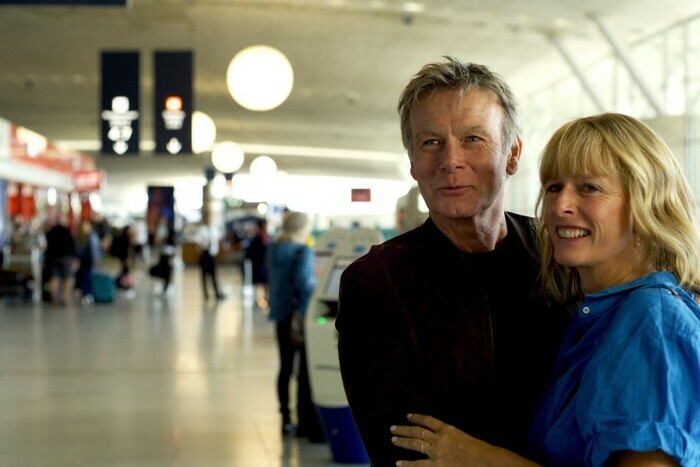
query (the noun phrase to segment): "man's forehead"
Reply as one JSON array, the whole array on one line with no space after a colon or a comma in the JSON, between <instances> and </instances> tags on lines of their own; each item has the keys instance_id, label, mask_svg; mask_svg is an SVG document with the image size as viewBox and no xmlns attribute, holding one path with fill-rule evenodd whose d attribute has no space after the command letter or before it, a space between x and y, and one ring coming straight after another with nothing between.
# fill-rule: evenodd
<instances>
[{"instance_id":1,"label":"man's forehead","mask_svg":"<svg viewBox=\"0 0 700 467\"><path fill-rule=\"evenodd\" d=\"M483 124L484 120L494 117L495 110L499 118L504 118L504 110L497 96L492 90L476 88L461 93L458 89L441 89L425 92L411 109L409 116L409 121L416 123L423 120L429 120L436 116L441 116L450 110L465 111L463 117L467 120L473 120L473 125Z\"/></svg>"}]
</instances>

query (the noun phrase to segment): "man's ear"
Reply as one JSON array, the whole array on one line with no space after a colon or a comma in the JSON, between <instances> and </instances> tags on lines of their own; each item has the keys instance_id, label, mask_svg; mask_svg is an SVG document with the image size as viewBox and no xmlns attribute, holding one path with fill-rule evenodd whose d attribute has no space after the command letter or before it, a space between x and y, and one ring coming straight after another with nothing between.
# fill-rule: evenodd
<instances>
[{"instance_id":1,"label":"man's ear","mask_svg":"<svg viewBox=\"0 0 700 467\"><path fill-rule=\"evenodd\" d=\"M511 147L506 167L506 171L508 175L513 176L517 171L519 166L519 162L522 152L522 140L520 137L516 137Z\"/></svg>"},{"instance_id":2,"label":"man's ear","mask_svg":"<svg viewBox=\"0 0 700 467\"><path fill-rule=\"evenodd\" d=\"M415 180L417 180L414 171L414 165L412 161L410 161L410 173L411 177Z\"/></svg>"}]
</instances>

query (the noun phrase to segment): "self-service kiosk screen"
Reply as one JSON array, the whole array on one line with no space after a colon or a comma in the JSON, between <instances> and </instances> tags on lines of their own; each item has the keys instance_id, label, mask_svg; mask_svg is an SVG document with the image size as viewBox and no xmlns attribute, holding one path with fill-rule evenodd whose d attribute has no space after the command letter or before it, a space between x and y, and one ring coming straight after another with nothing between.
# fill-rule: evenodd
<instances>
[{"instance_id":1,"label":"self-service kiosk screen","mask_svg":"<svg viewBox=\"0 0 700 467\"><path fill-rule=\"evenodd\" d=\"M318 282L321 281L327 268L332 256L332 252L316 252L315 254L314 269L315 275Z\"/></svg>"},{"instance_id":2,"label":"self-service kiosk screen","mask_svg":"<svg viewBox=\"0 0 700 467\"><path fill-rule=\"evenodd\" d=\"M355 258L336 258L331 267L332 268L330 272L324 293L325 297L330 298L337 299L339 294L340 277L341 277L343 271L353 262Z\"/></svg>"}]
</instances>

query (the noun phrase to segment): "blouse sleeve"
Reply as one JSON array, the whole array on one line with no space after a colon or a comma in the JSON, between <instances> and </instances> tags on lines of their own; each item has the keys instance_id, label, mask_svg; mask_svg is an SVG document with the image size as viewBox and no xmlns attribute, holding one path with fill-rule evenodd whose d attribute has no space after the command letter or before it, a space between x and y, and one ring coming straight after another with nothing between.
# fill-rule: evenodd
<instances>
[{"instance_id":1,"label":"blouse sleeve","mask_svg":"<svg viewBox=\"0 0 700 467\"><path fill-rule=\"evenodd\" d=\"M602 465L614 450L646 451L662 450L682 465L700 465L700 318L696 311L665 289L657 289L629 299L617 312L609 330L582 377L576 413L582 433L587 442L586 465Z\"/></svg>"},{"instance_id":2,"label":"blouse sleeve","mask_svg":"<svg viewBox=\"0 0 700 467\"><path fill-rule=\"evenodd\" d=\"M294 273L297 288L300 292L300 298L299 309L304 311L305 313L316 283L314 268L315 253L309 246L304 246L300 253L297 265L297 269Z\"/></svg>"}]
</instances>

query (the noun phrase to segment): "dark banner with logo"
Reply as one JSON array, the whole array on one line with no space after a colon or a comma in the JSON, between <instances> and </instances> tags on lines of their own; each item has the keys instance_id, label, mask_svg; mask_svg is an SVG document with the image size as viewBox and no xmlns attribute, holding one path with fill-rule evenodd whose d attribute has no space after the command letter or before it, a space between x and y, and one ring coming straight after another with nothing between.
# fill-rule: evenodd
<instances>
[{"instance_id":1,"label":"dark banner with logo","mask_svg":"<svg viewBox=\"0 0 700 467\"><path fill-rule=\"evenodd\" d=\"M154 91L155 109L154 117L155 127L155 152L165 154L192 154L192 132L191 128L193 107L193 59L192 52L155 52L154 56L155 76L155 87Z\"/></svg>"},{"instance_id":2,"label":"dark banner with logo","mask_svg":"<svg viewBox=\"0 0 700 467\"><path fill-rule=\"evenodd\" d=\"M102 154L127 155L138 154L140 139L139 66L139 52L102 52L101 63L102 93L100 114L101 126Z\"/></svg>"},{"instance_id":3,"label":"dark banner with logo","mask_svg":"<svg viewBox=\"0 0 700 467\"><path fill-rule=\"evenodd\" d=\"M130 5L130 0L0 0L0 5L21 5L44 6L109 6L126 7Z\"/></svg>"}]
</instances>

